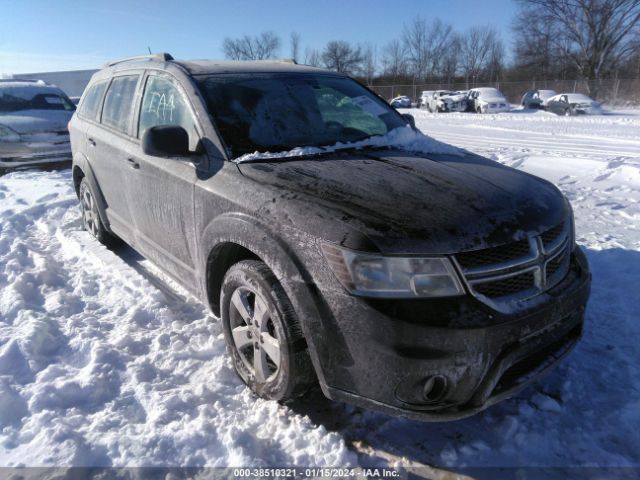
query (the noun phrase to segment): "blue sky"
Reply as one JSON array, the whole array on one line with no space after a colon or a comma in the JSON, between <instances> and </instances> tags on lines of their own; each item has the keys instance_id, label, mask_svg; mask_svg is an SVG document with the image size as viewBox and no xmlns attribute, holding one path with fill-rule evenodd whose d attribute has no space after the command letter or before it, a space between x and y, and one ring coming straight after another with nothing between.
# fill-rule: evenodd
<instances>
[{"instance_id":1,"label":"blue sky","mask_svg":"<svg viewBox=\"0 0 640 480\"><path fill-rule=\"evenodd\" d=\"M147 53L147 45L154 51L168 51L177 59L222 58L221 44L225 37L236 37L271 30L279 34L283 41L280 57L290 56L289 35L294 30L300 34L302 53L306 47L321 48L327 41L335 39L356 42L370 42L379 46L400 35L403 26L418 14L427 19L438 17L461 31L475 25L494 25L500 32L506 43L510 42L510 24L517 7L512 0L384 0L322 0L314 1L294 0L172 1L165 0L145 1L128 0L90 1L0 0L0 73L16 73L97 68L110 59Z\"/></svg>"}]
</instances>

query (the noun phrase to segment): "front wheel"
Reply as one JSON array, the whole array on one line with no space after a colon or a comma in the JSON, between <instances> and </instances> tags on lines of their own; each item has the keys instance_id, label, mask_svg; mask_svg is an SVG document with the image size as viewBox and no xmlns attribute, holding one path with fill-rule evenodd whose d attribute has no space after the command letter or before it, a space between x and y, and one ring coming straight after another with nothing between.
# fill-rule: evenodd
<instances>
[{"instance_id":1,"label":"front wheel","mask_svg":"<svg viewBox=\"0 0 640 480\"><path fill-rule=\"evenodd\" d=\"M115 246L117 243L117 238L107 231L101 220L94 194L87 179L83 178L80 185L79 192L79 197L81 209L83 227L101 243L107 246Z\"/></svg>"},{"instance_id":2,"label":"front wheel","mask_svg":"<svg viewBox=\"0 0 640 480\"><path fill-rule=\"evenodd\" d=\"M257 395L270 400L285 401L304 394L315 380L315 376L304 337L292 306L283 289L273 273L262 261L247 260L238 263L231 267L225 276L221 291L220 308L226 344L231 355L236 372L246 385Z\"/></svg>"}]
</instances>

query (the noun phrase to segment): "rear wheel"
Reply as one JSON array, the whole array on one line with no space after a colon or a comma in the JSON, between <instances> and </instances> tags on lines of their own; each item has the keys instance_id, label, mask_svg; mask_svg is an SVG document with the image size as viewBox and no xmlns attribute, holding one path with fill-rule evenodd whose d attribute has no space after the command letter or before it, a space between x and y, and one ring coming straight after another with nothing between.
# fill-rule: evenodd
<instances>
[{"instance_id":1,"label":"rear wheel","mask_svg":"<svg viewBox=\"0 0 640 480\"><path fill-rule=\"evenodd\" d=\"M101 221L97 205L94 194L87 179L83 178L80 185L79 195L82 217L83 227L101 243L107 246L113 246L117 241L116 237L108 232Z\"/></svg>"},{"instance_id":2,"label":"rear wheel","mask_svg":"<svg viewBox=\"0 0 640 480\"><path fill-rule=\"evenodd\" d=\"M262 262L254 260L246 260L236 264L229 269L223 282L221 294L221 315L227 346L231 354L235 370L242 380L257 395L270 400L285 401L304 394L316 379L303 335L292 307L281 285L267 266Z\"/></svg>"}]
</instances>

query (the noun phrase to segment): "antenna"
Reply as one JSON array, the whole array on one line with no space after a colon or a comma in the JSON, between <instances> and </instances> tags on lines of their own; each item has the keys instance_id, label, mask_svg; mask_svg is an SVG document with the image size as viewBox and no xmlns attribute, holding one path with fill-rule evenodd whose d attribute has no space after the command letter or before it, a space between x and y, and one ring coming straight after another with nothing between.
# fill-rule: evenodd
<instances>
[{"instance_id":1,"label":"antenna","mask_svg":"<svg viewBox=\"0 0 640 480\"><path fill-rule=\"evenodd\" d=\"M148 47L148 51L151 56L152 53L150 48L148 45L147 49Z\"/></svg>"}]
</instances>

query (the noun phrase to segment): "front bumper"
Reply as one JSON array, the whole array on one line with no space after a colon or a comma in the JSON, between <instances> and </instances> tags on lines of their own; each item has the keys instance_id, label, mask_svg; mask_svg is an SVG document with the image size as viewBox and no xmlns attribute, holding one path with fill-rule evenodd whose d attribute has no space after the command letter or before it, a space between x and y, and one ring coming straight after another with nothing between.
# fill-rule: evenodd
<instances>
[{"instance_id":1,"label":"front bumper","mask_svg":"<svg viewBox=\"0 0 640 480\"><path fill-rule=\"evenodd\" d=\"M572 266L568 275L560 284L544 294L545 299L508 314L497 312L478 300L469 296L446 299L407 301L372 300L353 297L338 289L322 290L324 310L320 309L320 317L310 321L313 347L318 358L320 383L325 394L330 398L389 413L427 421L450 420L469 416L515 393L553 366L574 347L581 335L585 307L590 291L590 275L585 256L577 248L572 255ZM425 385L435 385L440 390L425 396Z\"/></svg>"},{"instance_id":2,"label":"front bumper","mask_svg":"<svg viewBox=\"0 0 640 480\"><path fill-rule=\"evenodd\" d=\"M72 155L70 145L63 146L65 147L56 146L49 148L43 148L26 150L18 150L11 152L0 152L0 168L5 169L9 169L33 166L38 165L71 161Z\"/></svg>"}]
</instances>

